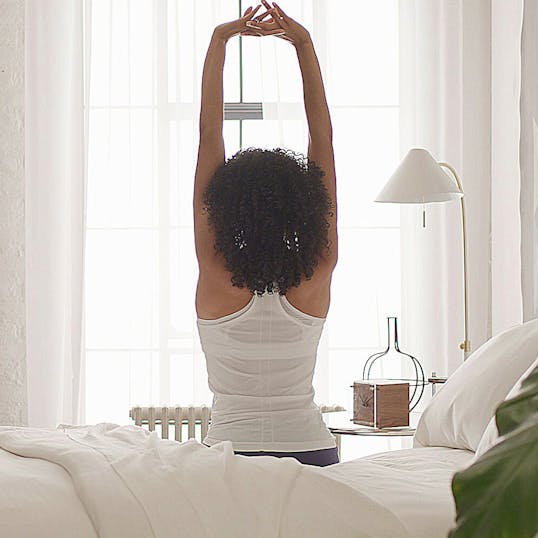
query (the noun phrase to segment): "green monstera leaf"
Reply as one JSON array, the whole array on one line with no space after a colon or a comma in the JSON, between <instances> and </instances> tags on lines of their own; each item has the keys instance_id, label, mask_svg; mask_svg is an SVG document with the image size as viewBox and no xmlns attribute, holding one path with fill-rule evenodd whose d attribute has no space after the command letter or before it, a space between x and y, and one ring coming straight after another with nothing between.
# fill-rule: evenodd
<instances>
[{"instance_id":1,"label":"green monstera leaf","mask_svg":"<svg viewBox=\"0 0 538 538\"><path fill-rule=\"evenodd\" d=\"M450 538L534 538L538 533L538 367L523 382L519 393L513 398L502 403L497 410L496 419L498 430L502 436L499 442L468 468L454 475L452 486L457 512L457 527L449 533Z\"/></svg>"},{"instance_id":2,"label":"green monstera leaf","mask_svg":"<svg viewBox=\"0 0 538 538\"><path fill-rule=\"evenodd\" d=\"M520 391L515 397L502 403L498 408L496 412L496 421L499 435L506 435L522 424L528 419L531 419L533 414L538 411L538 368L535 368L526 379L522 382Z\"/></svg>"}]
</instances>

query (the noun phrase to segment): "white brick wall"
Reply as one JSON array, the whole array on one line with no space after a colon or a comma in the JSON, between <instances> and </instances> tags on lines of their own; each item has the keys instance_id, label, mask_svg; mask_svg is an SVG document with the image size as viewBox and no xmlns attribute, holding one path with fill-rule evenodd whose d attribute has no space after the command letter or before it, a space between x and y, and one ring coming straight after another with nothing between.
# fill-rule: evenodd
<instances>
[{"instance_id":1,"label":"white brick wall","mask_svg":"<svg viewBox=\"0 0 538 538\"><path fill-rule=\"evenodd\" d=\"M12 425L25 424L27 420L26 372L25 351L25 316L24 279L25 267L24 244L25 239L24 216L24 7L24 0L0 0L0 425Z\"/></svg>"}]
</instances>

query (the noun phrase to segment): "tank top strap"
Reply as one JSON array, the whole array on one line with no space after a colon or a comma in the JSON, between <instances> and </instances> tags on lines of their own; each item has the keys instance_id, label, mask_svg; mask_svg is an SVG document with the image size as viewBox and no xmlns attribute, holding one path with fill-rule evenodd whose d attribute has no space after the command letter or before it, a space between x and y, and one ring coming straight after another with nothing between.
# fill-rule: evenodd
<instances>
[{"instance_id":1,"label":"tank top strap","mask_svg":"<svg viewBox=\"0 0 538 538\"><path fill-rule=\"evenodd\" d=\"M288 314L297 319L308 322L308 323L313 325L318 324L322 324L325 322L326 318L317 317L306 313L300 310L292 304L289 301L285 295L279 295L278 298L281 306L284 311Z\"/></svg>"}]
</instances>

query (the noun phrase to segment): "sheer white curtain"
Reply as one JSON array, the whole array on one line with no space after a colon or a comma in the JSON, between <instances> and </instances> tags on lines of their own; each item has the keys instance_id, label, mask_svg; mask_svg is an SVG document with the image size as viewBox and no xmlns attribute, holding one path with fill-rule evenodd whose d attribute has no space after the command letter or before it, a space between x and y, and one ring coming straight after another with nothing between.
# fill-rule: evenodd
<instances>
[{"instance_id":1,"label":"sheer white curtain","mask_svg":"<svg viewBox=\"0 0 538 538\"><path fill-rule=\"evenodd\" d=\"M28 410L29 426L54 427L60 422L79 423L82 323L82 276L85 178L83 96L83 0L50 0L46 2L28 0L25 7L26 27L26 160L26 270Z\"/></svg>"},{"instance_id":2,"label":"sheer white curtain","mask_svg":"<svg viewBox=\"0 0 538 538\"><path fill-rule=\"evenodd\" d=\"M523 133L519 101L523 102L522 85L522 62L523 0L510 1L496 0L492 3L491 58L492 69L491 78L491 109L492 113L491 156L492 161L491 178L491 223L492 321L492 335L496 334L512 325L523 321L522 269L525 265L522 259L522 222L524 218L520 210L520 198L525 199L526 194L520 185L524 175L520 170L520 139ZM538 88L536 83L528 89L528 95L536 99ZM538 19L528 26L537 31ZM526 158L525 153L521 151L521 162ZM537 47L531 46L532 51Z\"/></svg>"},{"instance_id":3,"label":"sheer white curtain","mask_svg":"<svg viewBox=\"0 0 538 538\"><path fill-rule=\"evenodd\" d=\"M237 3L224 1L120 1L102 0L92 2L90 25L85 28L92 42L88 107L89 123L89 150L86 273L86 422L109 420L125 423L130 405L210 403L205 366L195 326L194 296L197 273L192 226L192 192L198 133L198 111L203 60L215 24L238 17ZM226 93L233 92L238 75L238 55L229 50L226 69ZM238 148L234 126L225 129L228 155Z\"/></svg>"},{"instance_id":4,"label":"sheer white curtain","mask_svg":"<svg viewBox=\"0 0 538 538\"><path fill-rule=\"evenodd\" d=\"M519 147L520 155L521 183L521 228L522 242L521 246L522 262L523 311L525 320L536 318L538 314L538 63L537 59L538 39L538 7L535 2L525 1L524 6L524 12L521 45L521 139Z\"/></svg>"},{"instance_id":5,"label":"sheer white curtain","mask_svg":"<svg viewBox=\"0 0 538 538\"><path fill-rule=\"evenodd\" d=\"M489 337L491 329L490 262L490 231L491 159L490 136L491 123L490 80L490 1L400 0L400 98L401 102L400 145L402 157L412 147L426 147L437 160L451 163L461 176L468 214L469 314L471 346L474 350ZM426 227L422 228L421 207L403 207L402 212L402 263L404 338L407 346L423 363L427 372L436 371L439 375L451 373L464 359L458 344L463 341L463 311L461 223L459 203L426 205Z\"/></svg>"},{"instance_id":6,"label":"sheer white curtain","mask_svg":"<svg viewBox=\"0 0 538 538\"><path fill-rule=\"evenodd\" d=\"M411 147L426 147L439 160L451 163L459 173L465 194L468 220L469 316L471 345L474 350L492 335L521 320L519 180L519 93L522 2L486 1L400 0L400 96L401 102L400 145L402 157ZM421 224L422 207L402 208L402 250L403 316L406 320L405 341L429 370L448 375L464 360L458 345L463 339L463 313L461 227L459 203L426 205L426 229Z\"/></svg>"}]
</instances>

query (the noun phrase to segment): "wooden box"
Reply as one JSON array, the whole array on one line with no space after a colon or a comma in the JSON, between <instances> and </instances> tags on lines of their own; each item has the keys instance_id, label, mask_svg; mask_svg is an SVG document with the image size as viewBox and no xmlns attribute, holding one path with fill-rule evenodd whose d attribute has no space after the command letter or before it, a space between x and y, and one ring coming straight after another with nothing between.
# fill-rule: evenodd
<instances>
[{"instance_id":1,"label":"wooden box","mask_svg":"<svg viewBox=\"0 0 538 538\"><path fill-rule=\"evenodd\" d=\"M353 423L379 428L409 426L409 383L386 380L370 380L355 381L353 385L354 394Z\"/></svg>"}]
</instances>

